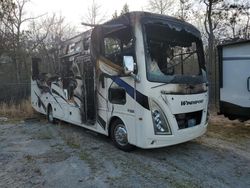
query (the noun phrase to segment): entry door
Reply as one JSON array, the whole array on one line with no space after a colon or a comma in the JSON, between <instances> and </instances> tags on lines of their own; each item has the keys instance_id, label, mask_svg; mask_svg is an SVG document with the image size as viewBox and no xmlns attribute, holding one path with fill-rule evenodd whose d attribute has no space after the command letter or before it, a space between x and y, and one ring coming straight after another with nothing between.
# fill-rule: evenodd
<instances>
[{"instance_id":1,"label":"entry door","mask_svg":"<svg viewBox=\"0 0 250 188\"><path fill-rule=\"evenodd\" d=\"M108 121L108 98L107 91L108 89L107 78L106 78L103 76L102 75L99 79L98 90L97 89L98 106L97 120L98 122L102 127L105 131L107 129L107 125L106 125Z\"/></svg>"}]
</instances>

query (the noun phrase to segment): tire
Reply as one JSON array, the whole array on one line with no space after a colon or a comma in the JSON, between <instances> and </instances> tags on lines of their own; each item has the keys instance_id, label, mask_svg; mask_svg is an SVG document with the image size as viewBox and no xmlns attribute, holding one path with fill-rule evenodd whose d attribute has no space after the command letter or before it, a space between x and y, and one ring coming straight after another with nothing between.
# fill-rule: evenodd
<instances>
[{"instance_id":1,"label":"tire","mask_svg":"<svg viewBox=\"0 0 250 188\"><path fill-rule=\"evenodd\" d=\"M54 124L55 123L55 119L53 115L53 110L51 106L52 105L49 105L47 114L47 118L49 123L53 123Z\"/></svg>"},{"instance_id":2,"label":"tire","mask_svg":"<svg viewBox=\"0 0 250 188\"><path fill-rule=\"evenodd\" d=\"M128 143L128 136L126 128L124 124L121 120L118 119L114 121L111 126L111 137L112 141L117 148L122 150L126 152L131 151L135 149L135 146L132 145Z\"/></svg>"}]
</instances>

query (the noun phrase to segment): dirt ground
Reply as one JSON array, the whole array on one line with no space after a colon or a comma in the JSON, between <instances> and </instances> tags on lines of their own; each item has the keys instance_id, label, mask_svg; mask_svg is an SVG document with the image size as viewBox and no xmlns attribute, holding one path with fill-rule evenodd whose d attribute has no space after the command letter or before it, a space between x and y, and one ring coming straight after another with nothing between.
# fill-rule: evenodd
<instances>
[{"instance_id":1,"label":"dirt ground","mask_svg":"<svg viewBox=\"0 0 250 188\"><path fill-rule=\"evenodd\" d=\"M146 150L138 149L130 153L123 152L115 148L112 144L109 138L92 132L82 128L64 123L55 124L49 124L44 118L40 118L40 121L26 121L13 123L7 122L0 124L0 187L94 187L221 187L250 187L250 122L241 123L237 121L230 121L220 116L211 116L207 133L202 137L189 142L165 148Z\"/></svg>"}]
</instances>

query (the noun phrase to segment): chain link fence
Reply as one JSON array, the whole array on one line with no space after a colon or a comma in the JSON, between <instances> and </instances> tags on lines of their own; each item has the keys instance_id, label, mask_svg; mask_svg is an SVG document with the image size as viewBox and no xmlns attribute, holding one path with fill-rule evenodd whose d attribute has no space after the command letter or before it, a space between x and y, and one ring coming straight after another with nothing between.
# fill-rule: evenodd
<instances>
[{"instance_id":1,"label":"chain link fence","mask_svg":"<svg viewBox=\"0 0 250 188\"><path fill-rule=\"evenodd\" d=\"M23 81L19 83L0 83L0 103L18 103L29 98L30 96L30 91L31 85L30 81L26 80L28 81Z\"/></svg>"}]
</instances>

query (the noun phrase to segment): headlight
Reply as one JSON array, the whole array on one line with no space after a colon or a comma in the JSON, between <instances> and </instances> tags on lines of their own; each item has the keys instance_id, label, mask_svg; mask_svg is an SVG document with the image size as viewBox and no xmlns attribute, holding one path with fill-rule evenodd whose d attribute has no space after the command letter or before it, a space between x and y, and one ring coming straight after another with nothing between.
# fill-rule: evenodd
<instances>
[{"instance_id":1,"label":"headlight","mask_svg":"<svg viewBox=\"0 0 250 188\"><path fill-rule=\"evenodd\" d=\"M151 109L152 117L154 128L155 134L158 135L168 135L172 134L171 131L169 124L166 117L165 116L163 112L159 106L155 101L151 100L150 105Z\"/></svg>"}]
</instances>

